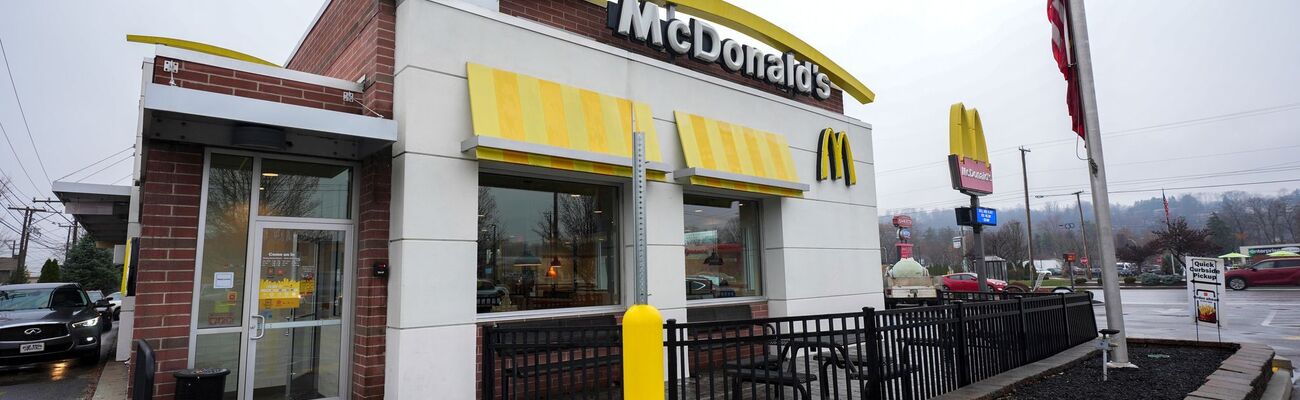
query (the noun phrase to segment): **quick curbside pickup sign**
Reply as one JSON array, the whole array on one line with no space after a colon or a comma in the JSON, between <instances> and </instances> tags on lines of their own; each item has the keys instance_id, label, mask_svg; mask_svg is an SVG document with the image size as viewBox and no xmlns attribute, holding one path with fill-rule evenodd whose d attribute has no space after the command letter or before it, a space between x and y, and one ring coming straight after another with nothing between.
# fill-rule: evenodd
<instances>
[{"instance_id":1,"label":"quick curbside pickup sign","mask_svg":"<svg viewBox=\"0 0 1300 400\"><path fill-rule=\"evenodd\" d=\"M1216 258L1186 257L1184 261L1190 311L1195 324L1203 323L1218 326L1222 325L1220 301L1224 286L1224 269L1222 260Z\"/></svg>"}]
</instances>

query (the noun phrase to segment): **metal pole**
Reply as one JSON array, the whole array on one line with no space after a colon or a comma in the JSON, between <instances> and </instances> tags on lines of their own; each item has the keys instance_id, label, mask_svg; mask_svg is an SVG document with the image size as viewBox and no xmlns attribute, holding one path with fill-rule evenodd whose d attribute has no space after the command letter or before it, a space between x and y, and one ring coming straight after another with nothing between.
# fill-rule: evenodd
<instances>
[{"instance_id":1,"label":"metal pole","mask_svg":"<svg viewBox=\"0 0 1300 400\"><path fill-rule=\"evenodd\" d=\"M985 253L982 236L982 226L978 224L972 224L974 250L976 251L974 263L972 266L976 272L979 292L988 292L987 273L985 259ZM971 209L974 214L979 207L979 196L971 196Z\"/></svg>"},{"instance_id":2,"label":"metal pole","mask_svg":"<svg viewBox=\"0 0 1300 400\"><path fill-rule=\"evenodd\" d=\"M1084 110L1086 134L1085 141L1089 156L1089 168L1095 217L1098 225L1103 282L1106 316L1108 328L1120 331L1114 337L1116 345L1111 355L1111 365L1118 367L1135 367L1129 360L1120 291L1116 266L1115 251L1100 129L1084 4L1082 0L1068 1L1071 44L1074 51L1081 104Z\"/></svg>"},{"instance_id":3,"label":"metal pole","mask_svg":"<svg viewBox=\"0 0 1300 400\"><path fill-rule=\"evenodd\" d=\"M11 210L20 211L24 212L24 218L19 240L18 267L15 272L27 271L26 266L26 258L28 253L29 241L32 231L31 226L33 223L33 214L39 212L52 212L44 209L38 209L27 207L7 207Z\"/></svg>"},{"instance_id":4,"label":"metal pole","mask_svg":"<svg viewBox=\"0 0 1300 400\"><path fill-rule=\"evenodd\" d=\"M1026 153L1032 151L1022 146L1019 148L1021 156L1022 166L1022 175L1024 187L1024 191L1027 237L1027 253L1029 261L1029 272L1033 278L1037 278L1037 271L1034 262L1034 257L1033 246L1034 238L1032 234L1032 221L1031 210L1029 200L1029 191L1027 177Z\"/></svg>"},{"instance_id":5,"label":"metal pole","mask_svg":"<svg viewBox=\"0 0 1300 400\"><path fill-rule=\"evenodd\" d=\"M1083 254L1080 259L1080 264L1084 266L1085 276L1087 279L1091 280L1092 278L1090 266L1091 263L1083 263L1082 260L1087 258L1089 253L1088 250L1088 245L1086 235L1086 226L1084 222L1084 215L1081 206L1081 195L1082 191L1078 191L1073 193L1076 197L1076 201L1079 217L1080 232L1083 249Z\"/></svg>"},{"instance_id":6,"label":"metal pole","mask_svg":"<svg viewBox=\"0 0 1300 400\"><path fill-rule=\"evenodd\" d=\"M647 269L646 199L646 151L645 136L643 132L633 131L634 144L633 189L635 232L635 284L636 304L648 304Z\"/></svg>"}]
</instances>

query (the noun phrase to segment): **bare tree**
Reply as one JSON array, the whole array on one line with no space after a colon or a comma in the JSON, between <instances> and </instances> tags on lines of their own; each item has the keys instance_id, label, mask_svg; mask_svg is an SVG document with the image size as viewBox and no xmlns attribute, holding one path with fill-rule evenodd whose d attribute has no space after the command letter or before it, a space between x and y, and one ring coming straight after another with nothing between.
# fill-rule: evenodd
<instances>
[{"instance_id":1,"label":"bare tree","mask_svg":"<svg viewBox=\"0 0 1300 400\"><path fill-rule=\"evenodd\" d=\"M1212 256L1215 246L1210 239L1210 234L1209 230L1191 228L1184 218L1180 217L1171 223L1167 229L1154 231L1157 246L1170 252L1174 258L1174 264L1182 265L1185 256ZM1173 265L1166 265L1166 272L1171 273L1177 272L1170 269Z\"/></svg>"}]
</instances>

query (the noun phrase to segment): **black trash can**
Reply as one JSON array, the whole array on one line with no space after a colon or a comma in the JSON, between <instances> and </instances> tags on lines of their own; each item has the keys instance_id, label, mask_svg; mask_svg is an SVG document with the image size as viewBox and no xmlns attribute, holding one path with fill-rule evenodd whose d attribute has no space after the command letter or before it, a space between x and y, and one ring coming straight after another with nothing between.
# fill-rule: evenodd
<instances>
[{"instance_id":1,"label":"black trash can","mask_svg":"<svg viewBox=\"0 0 1300 400\"><path fill-rule=\"evenodd\" d=\"M174 372L173 375L176 379L175 400L219 400L223 399L226 377L230 374L230 370L223 368L202 368L198 369L190 369Z\"/></svg>"}]
</instances>

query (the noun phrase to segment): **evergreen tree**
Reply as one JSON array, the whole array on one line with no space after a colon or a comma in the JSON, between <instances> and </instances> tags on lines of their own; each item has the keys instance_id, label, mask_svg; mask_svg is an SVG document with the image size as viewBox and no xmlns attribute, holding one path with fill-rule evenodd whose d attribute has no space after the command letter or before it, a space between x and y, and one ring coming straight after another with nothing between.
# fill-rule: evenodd
<instances>
[{"instance_id":1,"label":"evergreen tree","mask_svg":"<svg viewBox=\"0 0 1300 400\"><path fill-rule=\"evenodd\" d=\"M1210 233L1210 240L1218 247L1218 251L1222 253L1232 252L1236 250L1240 244L1229 225L1215 213L1212 213L1207 222L1206 228Z\"/></svg>"},{"instance_id":2,"label":"evergreen tree","mask_svg":"<svg viewBox=\"0 0 1300 400\"><path fill-rule=\"evenodd\" d=\"M41 274L38 280L39 283L54 282L61 282L61 277L58 260L48 259L43 265L41 270Z\"/></svg>"},{"instance_id":3,"label":"evergreen tree","mask_svg":"<svg viewBox=\"0 0 1300 400\"><path fill-rule=\"evenodd\" d=\"M63 281L79 283L85 290L101 290L106 293L115 292L114 288L120 286L120 277L121 271L113 265L111 250L97 248L93 238L86 234L70 250L61 271Z\"/></svg>"},{"instance_id":4,"label":"evergreen tree","mask_svg":"<svg viewBox=\"0 0 1300 400\"><path fill-rule=\"evenodd\" d=\"M28 277L28 273L24 265L18 265L16 269L11 273L7 282L5 283L12 284L22 284L27 283Z\"/></svg>"}]
</instances>

